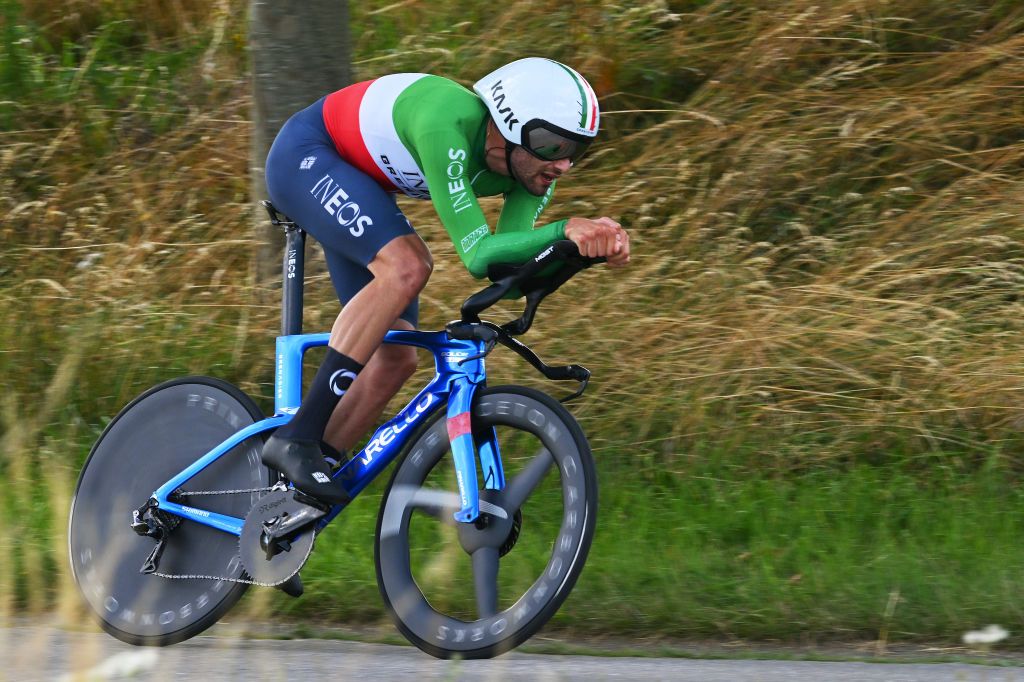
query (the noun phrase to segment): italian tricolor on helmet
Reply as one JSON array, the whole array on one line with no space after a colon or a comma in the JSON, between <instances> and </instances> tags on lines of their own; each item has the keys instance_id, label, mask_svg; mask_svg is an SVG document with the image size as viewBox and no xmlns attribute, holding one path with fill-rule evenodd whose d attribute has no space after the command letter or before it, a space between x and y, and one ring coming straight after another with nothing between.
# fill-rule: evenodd
<instances>
[{"instance_id":1,"label":"italian tricolor on helmet","mask_svg":"<svg viewBox=\"0 0 1024 682\"><path fill-rule=\"evenodd\" d=\"M580 158L597 134L600 115L597 98L588 82L574 69L550 59L530 57L503 66L478 81L473 88L485 103L496 126L506 140L521 146L537 158L549 161L569 158L574 162Z\"/></svg>"}]
</instances>

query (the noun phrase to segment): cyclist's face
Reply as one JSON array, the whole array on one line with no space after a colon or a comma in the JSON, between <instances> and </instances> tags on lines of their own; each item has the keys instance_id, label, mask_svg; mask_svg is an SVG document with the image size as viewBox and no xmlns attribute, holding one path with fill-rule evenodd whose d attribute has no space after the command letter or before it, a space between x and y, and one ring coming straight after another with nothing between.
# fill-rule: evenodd
<instances>
[{"instance_id":1,"label":"cyclist's face","mask_svg":"<svg viewBox=\"0 0 1024 682\"><path fill-rule=\"evenodd\" d=\"M555 180L571 168L572 164L569 159L562 159L555 161L545 161L532 155L520 146L516 146L511 155L511 164L517 180L525 187L527 191L536 196L543 196Z\"/></svg>"}]
</instances>

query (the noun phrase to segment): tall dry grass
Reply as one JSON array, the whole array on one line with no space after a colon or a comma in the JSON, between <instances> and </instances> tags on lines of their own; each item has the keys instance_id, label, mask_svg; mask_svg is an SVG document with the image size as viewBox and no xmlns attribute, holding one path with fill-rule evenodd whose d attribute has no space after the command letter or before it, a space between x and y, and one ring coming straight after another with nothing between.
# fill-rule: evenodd
<instances>
[{"instance_id":1,"label":"tall dry grass","mask_svg":"<svg viewBox=\"0 0 1024 682\"><path fill-rule=\"evenodd\" d=\"M994 454L1020 470L1024 231L1020 217L1024 155L1024 9L1014 2L768 2L513 3L505 7L438 1L353 6L357 72L362 78L405 69L441 73L466 83L511 58L540 53L574 64L596 84L604 111L601 141L560 186L550 216L611 215L630 229L636 258L626 271L585 273L543 309L528 340L547 358L583 362L594 371L593 389L576 410L604 463L638 466L643 478L685 474L705 455L725 456L734 467L786 472L859 463L898 463L921 473L936 465L965 471ZM47 540L64 529L59 503L46 522L13 514L69 489L89 444L123 403L154 382L186 372L217 374L267 401L272 380L270 350L279 311L257 303L247 191L248 101L244 49L244 2L71 3L4 1L0 29L8 38L0 76L0 212L3 402L4 512L16 525L0 526L0 600L49 600L53 580L25 566L64 570L61 550ZM438 267L423 297L423 326L436 327L457 316L458 303L477 285L462 270L428 203L403 202L403 208L431 246ZM307 329L326 328L338 310L324 275L315 273L307 285ZM496 355L490 365L496 381L533 379L517 360Z\"/></svg>"}]
</instances>

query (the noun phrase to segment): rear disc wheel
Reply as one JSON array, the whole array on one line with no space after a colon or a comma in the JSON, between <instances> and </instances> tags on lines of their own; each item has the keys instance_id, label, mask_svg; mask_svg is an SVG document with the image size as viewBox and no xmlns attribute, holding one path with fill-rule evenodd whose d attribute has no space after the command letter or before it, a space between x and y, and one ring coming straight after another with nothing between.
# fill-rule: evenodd
<instances>
[{"instance_id":1,"label":"rear disc wheel","mask_svg":"<svg viewBox=\"0 0 1024 682\"><path fill-rule=\"evenodd\" d=\"M134 400L113 419L93 447L80 475L72 502L69 526L69 549L73 576L87 604L108 633L130 644L164 646L192 637L216 622L243 595L247 585L222 578L244 579L235 536L179 517L169 536L158 571L168 574L217 576L222 579L171 579L138 572L155 545L154 539L137 535L130 528L133 510L143 505L155 490L235 432L263 418L259 410L250 398L231 384L208 377L188 377L159 384ZM269 486L270 473L260 460L263 439L259 434L244 441L194 477L183 487L193 491L262 488ZM182 497L182 503L242 519L261 493Z\"/></svg>"}]
</instances>

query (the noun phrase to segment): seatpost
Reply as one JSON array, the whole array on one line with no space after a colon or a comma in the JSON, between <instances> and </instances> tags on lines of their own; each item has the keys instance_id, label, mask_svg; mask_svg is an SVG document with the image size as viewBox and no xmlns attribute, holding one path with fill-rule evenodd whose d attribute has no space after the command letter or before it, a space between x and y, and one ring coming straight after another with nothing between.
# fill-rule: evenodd
<instances>
[{"instance_id":1,"label":"seatpost","mask_svg":"<svg viewBox=\"0 0 1024 682\"><path fill-rule=\"evenodd\" d=\"M264 200L259 203L265 208L272 224L284 228L286 241L282 269L282 335L297 335L302 333L304 274L304 258L305 232L292 221L277 211L270 201Z\"/></svg>"},{"instance_id":2,"label":"seatpost","mask_svg":"<svg viewBox=\"0 0 1024 682\"><path fill-rule=\"evenodd\" d=\"M304 248L306 235L304 231L293 224L284 224L286 239L282 275L282 335L296 335L302 333L303 315L304 269Z\"/></svg>"}]
</instances>

